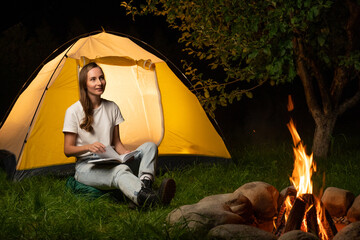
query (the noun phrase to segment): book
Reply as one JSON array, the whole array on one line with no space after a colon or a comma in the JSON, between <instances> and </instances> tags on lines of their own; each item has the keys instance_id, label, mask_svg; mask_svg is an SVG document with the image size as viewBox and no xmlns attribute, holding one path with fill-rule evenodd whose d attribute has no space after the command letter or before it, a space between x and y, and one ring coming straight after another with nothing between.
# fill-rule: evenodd
<instances>
[{"instance_id":1,"label":"book","mask_svg":"<svg viewBox=\"0 0 360 240\"><path fill-rule=\"evenodd\" d=\"M88 161L88 163L101 164L125 163L126 162L132 159L139 151L135 150L128 153L122 154L121 155L116 152L111 146L107 146L104 153L97 153L97 155L101 158Z\"/></svg>"}]
</instances>

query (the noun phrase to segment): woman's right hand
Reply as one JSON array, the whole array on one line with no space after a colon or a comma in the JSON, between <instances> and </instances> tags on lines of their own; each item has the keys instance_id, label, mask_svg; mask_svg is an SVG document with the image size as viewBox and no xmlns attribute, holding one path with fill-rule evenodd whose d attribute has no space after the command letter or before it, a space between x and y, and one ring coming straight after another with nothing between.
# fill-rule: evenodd
<instances>
[{"instance_id":1,"label":"woman's right hand","mask_svg":"<svg viewBox=\"0 0 360 240\"><path fill-rule=\"evenodd\" d=\"M97 153L101 153L105 152L105 147L102 143L98 142L93 143L88 145L76 146L76 140L77 134L68 132L64 132L64 152L67 157L75 156L75 157L88 152Z\"/></svg>"},{"instance_id":2,"label":"woman's right hand","mask_svg":"<svg viewBox=\"0 0 360 240\"><path fill-rule=\"evenodd\" d=\"M105 151L105 147L102 143L98 142L94 142L96 143L90 144L88 146L88 150L93 153L104 153Z\"/></svg>"}]
</instances>

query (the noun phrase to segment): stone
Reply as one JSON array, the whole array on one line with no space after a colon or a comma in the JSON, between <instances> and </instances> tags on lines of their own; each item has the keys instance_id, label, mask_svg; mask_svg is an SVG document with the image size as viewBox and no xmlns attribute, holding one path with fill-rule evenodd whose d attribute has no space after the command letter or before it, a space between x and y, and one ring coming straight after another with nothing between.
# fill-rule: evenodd
<instances>
[{"instance_id":1,"label":"stone","mask_svg":"<svg viewBox=\"0 0 360 240\"><path fill-rule=\"evenodd\" d=\"M253 221L253 208L251 203L250 200L241 193L237 195L233 194L229 195L233 197L224 203L224 206L226 210L234 213L238 215L243 217L249 223Z\"/></svg>"},{"instance_id":2,"label":"stone","mask_svg":"<svg viewBox=\"0 0 360 240\"><path fill-rule=\"evenodd\" d=\"M285 198L286 192L287 194L288 188L291 192L292 191L296 193L296 190L294 186L289 186L281 190L279 198L282 197L280 198Z\"/></svg>"},{"instance_id":3,"label":"stone","mask_svg":"<svg viewBox=\"0 0 360 240\"><path fill-rule=\"evenodd\" d=\"M167 219L168 223L172 225L179 225L183 227L186 227L195 232L206 232L216 226L226 224L239 224L246 223L251 220L247 218L251 215L252 207L250 201L243 196L237 195L238 199L229 198L233 194L220 194L206 197L195 204L182 206L174 210L168 214Z\"/></svg>"},{"instance_id":4,"label":"stone","mask_svg":"<svg viewBox=\"0 0 360 240\"><path fill-rule=\"evenodd\" d=\"M222 225L212 228L209 232L207 238L213 240L225 240L236 239L257 240L276 240L277 238L276 236L270 233L257 228L253 226L240 224L225 224L227 225Z\"/></svg>"},{"instance_id":5,"label":"stone","mask_svg":"<svg viewBox=\"0 0 360 240\"><path fill-rule=\"evenodd\" d=\"M347 213L347 219L352 222L360 221L360 195L356 197L352 205L349 209Z\"/></svg>"},{"instance_id":6,"label":"stone","mask_svg":"<svg viewBox=\"0 0 360 240\"><path fill-rule=\"evenodd\" d=\"M201 202L214 201L224 203L230 199L231 199L232 195L231 193L226 193L228 194L220 194L212 195L205 197L198 202Z\"/></svg>"},{"instance_id":7,"label":"stone","mask_svg":"<svg viewBox=\"0 0 360 240\"><path fill-rule=\"evenodd\" d=\"M290 231L282 235L278 240L319 240L319 238L315 235L311 233L307 232L304 232L300 230L292 230L294 231Z\"/></svg>"},{"instance_id":8,"label":"stone","mask_svg":"<svg viewBox=\"0 0 360 240\"><path fill-rule=\"evenodd\" d=\"M345 240L343 239L350 240L360 240L360 221L359 221L352 223L343 228L342 230L337 233L333 239L334 240Z\"/></svg>"},{"instance_id":9,"label":"stone","mask_svg":"<svg viewBox=\"0 0 360 240\"><path fill-rule=\"evenodd\" d=\"M243 185L232 194L236 196L241 193L249 199L253 207L255 217L260 220L264 220L265 221L270 220L277 214L278 204L279 193L277 189L268 183L258 181L254 182L247 183Z\"/></svg>"},{"instance_id":10,"label":"stone","mask_svg":"<svg viewBox=\"0 0 360 240\"><path fill-rule=\"evenodd\" d=\"M328 187L324 192L323 196L322 196L321 200L327 210L331 216L336 217L341 217L346 216L348 210L353 202L355 198L354 194L349 191L342 189L334 187Z\"/></svg>"}]
</instances>

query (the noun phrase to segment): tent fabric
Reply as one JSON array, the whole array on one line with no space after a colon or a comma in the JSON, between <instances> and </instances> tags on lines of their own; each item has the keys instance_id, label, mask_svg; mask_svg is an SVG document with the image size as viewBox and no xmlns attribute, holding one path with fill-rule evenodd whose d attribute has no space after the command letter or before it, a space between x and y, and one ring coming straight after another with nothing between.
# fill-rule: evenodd
<instances>
[{"instance_id":1,"label":"tent fabric","mask_svg":"<svg viewBox=\"0 0 360 240\"><path fill-rule=\"evenodd\" d=\"M223 141L212 125L197 99L182 83L163 60L142 48L129 39L104 32L98 34L79 39L63 52L43 66L37 75L19 97L0 130L0 149L4 149L13 153L17 160L16 171L21 172L54 166L68 165L75 162L75 157L67 158L63 152L63 136L62 129L65 112L68 107L79 99L78 73L82 66L90 61L95 61L103 68L107 84L106 89L102 97L116 102L119 106L125 119L124 123L120 124L120 135L123 143L132 150L146 141L151 141L159 145L159 155L196 155L227 158L231 157Z\"/></svg>"},{"instance_id":2,"label":"tent fabric","mask_svg":"<svg viewBox=\"0 0 360 240\"><path fill-rule=\"evenodd\" d=\"M165 62L156 64L159 88L165 91L161 91L162 101L162 105L164 110L165 134L164 138L159 148L159 152L163 154L184 154L210 156L215 156L229 158L230 156L223 141L212 125L203 109L197 99L196 96L189 91L169 68Z\"/></svg>"}]
</instances>

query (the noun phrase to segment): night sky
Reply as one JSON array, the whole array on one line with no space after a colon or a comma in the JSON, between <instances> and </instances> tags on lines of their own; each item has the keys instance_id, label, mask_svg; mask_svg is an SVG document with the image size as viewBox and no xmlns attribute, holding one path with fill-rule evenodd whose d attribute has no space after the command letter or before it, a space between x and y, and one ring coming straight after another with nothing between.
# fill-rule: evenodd
<instances>
[{"instance_id":1,"label":"night sky","mask_svg":"<svg viewBox=\"0 0 360 240\"><path fill-rule=\"evenodd\" d=\"M49 55L60 46L66 42L83 34L101 30L112 31L128 35L134 37L143 41L159 51L177 65L180 66L180 61L185 54L177 42L178 33L168 28L164 19L160 17L138 17L133 21L131 16L126 16L125 9L119 5L121 1L108 1L103 5L98 1L86 1L86 5L77 3L74 5L64 1L53 3L42 1L34 3L13 1L7 8L7 12L13 13L6 16L2 15L1 20L0 50L1 62L0 72L2 76L3 86L0 91L1 101L1 119L27 79L31 74L42 62Z\"/></svg>"},{"instance_id":2,"label":"night sky","mask_svg":"<svg viewBox=\"0 0 360 240\"><path fill-rule=\"evenodd\" d=\"M2 87L0 91L1 101L1 119L26 80L39 64L56 48L67 41L82 34L98 30L113 31L129 35L142 40L158 50L181 69L181 59L188 57L181 50L182 46L176 41L180 35L177 31L169 29L163 17L136 17L136 22L132 20L131 16L126 16L124 8L120 7L120 1L87 1L82 4L74 1L64 1L53 3L46 1L40 1L36 3L13 1L8 3L1 16L0 55L0 68ZM241 142L254 143L266 141L291 140L286 125L290 117L293 117L301 136L306 136L311 138L314 130L314 124L306 105L302 86L299 79L292 84L288 84L277 87L266 86L254 92L254 98L242 100L226 108L219 108L216 112L217 120L226 138L226 143L230 145ZM360 115L359 103L355 108L351 109L339 118L333 135L350 134L359 134L360 124L356 117ZM295 105L295 110L289 114L286 109L288 94L292 94ZM208 70L203 63L200 69ZM180 79L181 75L175 72ZM213 75L218 78L222 75Z\"/></svg>"}]
</instances>

